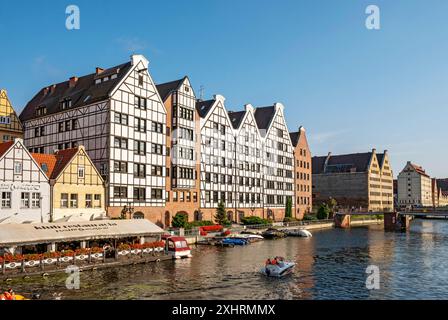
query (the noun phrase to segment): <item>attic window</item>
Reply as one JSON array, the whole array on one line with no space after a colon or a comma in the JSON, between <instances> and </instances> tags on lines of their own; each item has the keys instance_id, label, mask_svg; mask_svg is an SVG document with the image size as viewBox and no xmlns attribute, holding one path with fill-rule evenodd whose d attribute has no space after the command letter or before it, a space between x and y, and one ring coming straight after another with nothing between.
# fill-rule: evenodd
<instances>
[{"instance_id":1,"label":"attic window","mask_svg":"<svg viewBox=\"0 0 448 320\"><path fill-rule=\"evenodd\" d=\"M84 100L84 102L87 102L91 97L89 94Z\"/></svg>"},{"instance_id":2,"label":"attic window","mask_svg":"<svg viewBox=\"0 0 448 320\"><path fill-rule=\"evenodd\" d=\"M143 86L143 84L144 80L143 75L139 75L138 78L138 84L139 86Z\"/></svg>"},{"instance_id":3,"label":"attic window","mask_svg":"<svg viewBox=\"0 0 448 320\"><path fill-rule=\"evenodd\" d=\"M95 82L95 84L100 84L102 81L101 77L100 79L96 79Z\"/></svg>"},{"instance_id":4,"label":"attic window","mask_svg":"<svg viewBox=\"0 0 448 320\"><path fill-rule=\"evenodd\" d=\"M46 163L42 163L41 167L44 172L47 173L48 173L48 165Z\"/></svg>"},{"instance_id":5,"label":"attic window","mask_svg":"<svg viewBox=\"0 0 448 320\"><path fill-rule=\"evenodd\" d=\"M110 79L112 80L117 78L117 74L112 74L114 75L111 75Z\"/></svg>"},{"instance_id":6,"label":"attic window","mask_svg":"<svg viewBox=\"0 0 448 320\"><path fill-rule=\"evenodd\" d=\"M61 108L64 109L70 108L72 106L72 102L70 98L67 98L61 101Z\"/></svg>"},{"instance_id":7,"label":"attic window","mask_svg":"<svg viewBox=\"0 0 448 320\"><path fill-rule=\"evenodd\" d=\"M36 115L39 116L46 115L47 113L47 108L44 106L40 106L42 107L38 107L36 110Z\"/></svg>"},{"instance_id":8,"label":"attic window","mask_svg":"<svg viewBox=\"0 0 448 320\"><path fill-rule=\"evenodd\" d=\"M187 92L191 91L190 90L188 86L185 86L185 91Z\"/></svg>"},{"instance_id":9,"label":"attic window","mask_svg":"<svg viewBox=\"0 0 448 320\"><path fill-rule=\"evenodd\" d=\"M107 76L103 78L102 81L105 82L109 80L109 77Z\"/></svg>"}]
</instances>

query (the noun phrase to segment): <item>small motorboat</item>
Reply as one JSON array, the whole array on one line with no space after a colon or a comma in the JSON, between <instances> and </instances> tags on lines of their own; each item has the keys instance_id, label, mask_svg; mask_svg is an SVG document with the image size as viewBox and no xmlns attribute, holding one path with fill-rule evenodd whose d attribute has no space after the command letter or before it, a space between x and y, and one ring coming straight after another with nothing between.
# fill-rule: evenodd
<instances>
[{"instance_id":1,"label":"small motorboat","mask_svg":"<svg viewBox=\"0 0 448 320\"><path fill-rule=\"evenodd\" d=\"M191 250L185 238L186 237L175 236L171 236L166 238L166 248L167 254L171 255L174 258L172 259L190 258L192 257Z\"/></svg>"},{"instance_id":2,"label":"small motorboat","mask_svg":"<svg viewBox=\"0 0 448 320\"><path fill-rule=\"evenodd\" d=\"M283 277L292 273L294 268L295 264L294 262L289 262L280 257L276 257L276 258L271 260L269 259L265 266L259 271L263 274L269 277L275 277L279 278ZM274 261L274 263L271 262Z\"/></svg>"},{"instance_id":3,"label":"small motorboat","mask_svg":"<svg viewBox=\"0 0 448 320\"><path fill-rule=\"evenodd\" d=\"M228 235L228 238L241 239L246 240L250 242L254 242L262 240L264 240L264 237L260 235L254 234L232 234Z\"/></svg>"},{"instance_id":4,"label":"small motorboat","mask_svg":"<svg viewBox=\"0 0 448 320\"><path fill-rule=\"evenodd\" d=\"M267 239L272 239L283 238L287 236L285 232L272 228L270 228L268 229L262 233L262 236Z\"/></svg>"},{"instance_id":5,"label":"small motorboat","mask_svg":"<svg viewBox=\"0 0 448 320\"><path fill-rule=\"evenodd\" d=\"M221 241L222 244L225 245L246 245L250 242L249 241L248 239L236 238L229 237L227 238L223 238Z\"/></svg>"},{"instance_id":6,"label":"small motorboat","mask_svg":"<svg viewBox=\"0 0 448 320\"><path fill-rule=\"evenodd\" d=\"M306 238L312 237L312 235L308 230L302 229L298 229L300 230L287 230L283 231L288 235L286 236L301 237L308 237Z\"/></svg>"}]
</instances>

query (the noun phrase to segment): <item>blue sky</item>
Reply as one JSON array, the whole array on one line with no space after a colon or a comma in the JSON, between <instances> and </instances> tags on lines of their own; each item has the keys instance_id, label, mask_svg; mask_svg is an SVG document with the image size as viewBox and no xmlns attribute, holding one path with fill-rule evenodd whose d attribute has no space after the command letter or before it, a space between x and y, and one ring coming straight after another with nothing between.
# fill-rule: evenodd
<instances>
[{"instance_id":1,"label":"blue sky","mask_svg":"<svg viewBox=\"0 0 448 320\"><path fill-rule=\"evenodd\" d=\"M150 61L150 72L157 83L169 81L188 74L198 94L200 85L204 85L206 98L216 93L224 95L229 109L238 110L247 102L259 107L281 101L285 106L290 131L302 124L307 130L313 154L364 152L372 149L389 150L395 175L403 168L407 160L421 164L431 176L448 177L447 121L448 117L448 23L446 16L448 0L309 0L271 1L261 0L225 1L203 0L177 1L42 1L10 1L2 3L0 14L0 87L5 88L18 112L41 87L67 79L71 76L91 73L96 66L109 67L127 61L131 53L143 53ZM65 28L65 8L72 3L80 7L81 14L81 30L69 31ZM365 26L365 9L370 4L378 5L381 11L381 30L367 30Z\"/></svg>"}]
</instances>

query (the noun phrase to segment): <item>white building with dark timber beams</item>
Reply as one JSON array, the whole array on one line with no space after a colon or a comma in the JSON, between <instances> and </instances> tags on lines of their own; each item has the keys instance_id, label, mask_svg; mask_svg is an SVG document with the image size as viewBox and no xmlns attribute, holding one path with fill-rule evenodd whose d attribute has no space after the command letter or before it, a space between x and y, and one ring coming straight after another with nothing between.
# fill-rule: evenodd
<instances>
[{"instance_id":1,"label":"white building with dark timber beams","mask_svg":"<svg viewBox=\"0 0 448 320\"><path fill-rule=\"evenodd\" d=\"M16 138L14 141L0 143L0 224L19 223L44 223L49 222L50 216L50 186L49 181L45 173L36 162L23 144L21 139Z\"/></svg>"},{"instance_id":2,"label":"white building with dark timber beams","mask_svg":"<svg viewBox=\"0 0 448 320\"><path fill-rule=\"evenodd\" d=\"M264 217L276 220L284 217L286 202L288 198L292 200L294 196L294 190L293 186L294 182L293 146L284 116L284 106L280 103L276 103L272 106L255 108L255 117L257 125L264 140L264 165L265 169L264 174Z\"/></svg>"},{"instance_id":3,"label":"white building with dark timber beams","mask_svg":"<svg viewBox=\"0 0 448 320\"><path fill-rule=\"evenodd\" d=\"M235 192L234 187L235 172L234 169L234 158L235 148L234 133L232 124L224 104L225 98L220 95L215 95L213 100L198 101L195 106L200 117L201 149L200 196L200 210L204 219L212 220L215 214L218 204L222 201L225 205L229 219L235 220L234 201Z\"/></svg>"},{"instance_id":4,"label":"white building with dark timber beams","mask_svg":"<svg viewBox=\"0 0 448 320\"><path fill-rule=\"evenodd\" d=\"M108 214L113 217L124 215L128 217L140 218L144 217L156 222L162 221L165 202L166 144L166 110L148 70L148 61L143 55L133 55L129 62L108 69L96 68L96 72L82 77L73 77L68 81L42 88L27 105L20 116L25 131L24 142L29 150L36 153L51 153L55 151L83 145L95 165L106 181Z\"/></svg>"},{"instance_id":5,"label":"white building with dark timber beams","mask_svg":"<svg viewBox=\"0 0 448 320\"><path fill-rule=\"evenodd\" d=\"M236 193L234 203L239 221L244 216L250 216L255 215L261 217L263 216L263 173L264 169L263 164L263 141L256 123L253 106L249 104L245 106L245 111L235 112L229 112L229 117L234 128L236 145L235 156L236 161L235 174L235 181L234 181Z\"/></svg>"}]
</instances>

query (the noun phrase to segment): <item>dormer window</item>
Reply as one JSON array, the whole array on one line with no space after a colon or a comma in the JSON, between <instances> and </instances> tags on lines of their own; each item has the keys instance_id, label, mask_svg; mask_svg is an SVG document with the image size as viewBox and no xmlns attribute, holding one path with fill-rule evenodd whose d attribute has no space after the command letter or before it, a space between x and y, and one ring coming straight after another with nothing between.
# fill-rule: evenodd
<instances>
[{"instance_id":1,"label":"dormer window","mask_svg":"<svg viewBox=\"0 0 448 320\"><path fill-rule=\"evenodd\" d=\"M44 106L40 106L42 107L38 107L36 110L36 115L38 116L42 116L47 114L47 108Z\"/></svg>"},{"instance_id":2,"label":"dormer window","mask_svg":"<svg viewBox=\"0 0 448 320\"><path fill-rule=\"evenodd\" d=\"M61 107L63 110L71 107L72 105L72 100L69 98L67 98L61 101Z\"/></svg>"},{"instance_id":3,"label":"dormer window","mask_svg":"<svg viewBox=\"0 0 448 320\"><path fill-rule=\"evenodd\" d=\"M110 79L112 80L117 78L118 75L116 74L112 74L114 75L111 75Z\"/></svg>"},{"instance_id":4,"label":"dormer window","mask_svg":"<svg viewBox=\"0 0 448 320\"><path fill-rule=\"evenodd\" d=\"M47 173L48 173L48 165L46 163L42 163L41 167L44 172Z\"/></svg>"},{"instance_id":5,"label":"dormer window","mask_svg":"<svg viewBox=\"0 0 448 320\"><path fill-rule=\"evenodd\" d=\"M107 76L103 78L102 81L105 82L109 80L109 77Z\"/></svg>"},{"instance_id":6,"label":"dormer window","mask_svg":"<svg viewBox=\"0 0 448 320\"><path fill-rule=\"evenodd\" d=\"M95 84L100 84L102 81L102 79L96 79L95 82Z\"/></svg>"}]
</instances>

